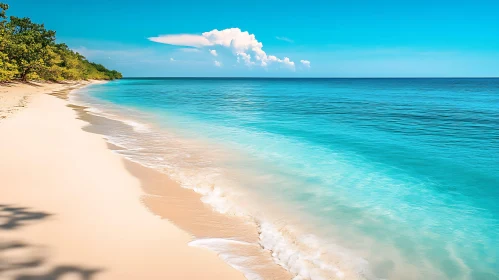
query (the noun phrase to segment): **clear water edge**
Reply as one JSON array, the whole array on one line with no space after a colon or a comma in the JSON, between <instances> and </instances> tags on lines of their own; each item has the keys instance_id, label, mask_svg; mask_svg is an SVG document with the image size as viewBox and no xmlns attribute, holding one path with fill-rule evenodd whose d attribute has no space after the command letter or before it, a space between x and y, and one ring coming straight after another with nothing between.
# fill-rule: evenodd
<instances>
[{"instance_id":1,"label":"clear water edge","mask_svg":"<svg viewBox=\"0 0 499 280\"><path fill-rule=\"evenodd\" d=\"M498 203L498 160L493 156L498 150L498 80L306 80L169 80L128 80L86 88L76 96L96 113L127 116L124 122L134 127L138 135L108 135L110 140L129 148L126 156L142 163L165 171L176 180L204 195L203 200L222 212L248 215L258 220L261 231L261 245L272 251L276 261L297 275L297 279L365 278L370 279L497 279ZM162 158L146 152L155 141L154 151L160 147ZM140 138L147 138L147 143L139 143Z\"/></svg>"}]
</instances>

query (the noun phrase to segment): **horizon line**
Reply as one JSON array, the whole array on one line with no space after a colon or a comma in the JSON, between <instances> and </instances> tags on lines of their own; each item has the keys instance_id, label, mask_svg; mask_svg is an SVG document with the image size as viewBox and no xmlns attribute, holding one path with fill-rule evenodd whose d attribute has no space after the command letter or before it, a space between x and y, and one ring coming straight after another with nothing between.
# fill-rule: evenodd
<instances>
[{"instance_id":1,"label":"horizon line","mask_svg":"<svg viewBox=\"0 0 499 280\"><path fill-rule=\"evenodd\" d=\"M499 76L468 77L458 77L460 76L452 77L395 77L284 77L272 76L274 77L257 76L251 77L253 76L149 76L151 77L143 76L125 76L121 79L201 79L263 79L499 79Z\"/></svg>"}]
</instances>

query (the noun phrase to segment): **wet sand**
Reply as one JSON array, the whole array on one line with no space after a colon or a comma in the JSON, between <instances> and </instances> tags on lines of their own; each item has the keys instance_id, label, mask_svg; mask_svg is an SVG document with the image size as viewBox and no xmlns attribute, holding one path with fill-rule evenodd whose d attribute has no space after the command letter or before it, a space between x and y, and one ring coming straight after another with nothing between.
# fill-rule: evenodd
<instances>
[{"instance_id":1,"label":"wet sand","mask_svg":"<svg viewBox=\"0 0 499 280\"><path fill-rule=\"evenodd\" d=\"M166 174L123 158L124 163L129 173L140 180L143 193L140 200L153 214L169 221L192 236L194 241L189 243L192 246L207 248L218 253L220 257L232 266L243 272L248 279L261 279L286 280L292 278L291 274L273 261L271 254L268 250L264 250L259 243L259 230L255 223L243 218L219 213L213 210L211 206L202 202L201 195L190 189L183 188ZM118 128L124 134L130 133L133 129L130 125L126 125L121 121L95 115L86 111L86 107L71 104L67 105L78 113L78 118L88 123L82 130L104 136L108 130ZM107 142L109 150L126 151L126 149ZM59 98L68 99L66 94L58 94Z\"/></svg>"},{"instance_id":2,"label":"wet sand","mask_svg":"<svg viewBox=\"0 0 499 280\"><path fill-rule=\"evenodd\" d=\"M3 118L0 122L0 279L58 279L68 276L77 279L244 279L243 274L226 263L213 251L189 245L194 237L213 237L209 230L196 230L195 226L212 219L221 219L214 231L233 235L230 223L206 207L193 192L181 188L164 175L126 160L111 151L109 144L98 134L85 132L82 128L90 129L87 122L63 99L69 88L77 86L56 84L34 86L22 84L0 87ZM252 239L257 237L258 232L254 231L246 235ZM60 98L46 94L56 91Z\"/></svg>"}]
</instances>

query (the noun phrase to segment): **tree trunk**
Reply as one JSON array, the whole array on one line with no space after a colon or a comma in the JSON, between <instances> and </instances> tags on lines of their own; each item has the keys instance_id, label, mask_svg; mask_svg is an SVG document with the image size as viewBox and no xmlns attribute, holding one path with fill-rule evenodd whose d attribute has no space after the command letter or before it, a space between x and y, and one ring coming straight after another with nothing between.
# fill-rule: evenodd
<instances>
[{"instance_id":1,"label":"tree trunk","mask_svg":"<svg viewBox=\"0 0 499 280\"><path fill-rule=\"evenodd\" d=\"M28 75L30 71L30 67L29 67L25 69L21 72L21 73L20 77L22 81L26 82L27 80L27 75Z\"/></svg>"}]
</instances>

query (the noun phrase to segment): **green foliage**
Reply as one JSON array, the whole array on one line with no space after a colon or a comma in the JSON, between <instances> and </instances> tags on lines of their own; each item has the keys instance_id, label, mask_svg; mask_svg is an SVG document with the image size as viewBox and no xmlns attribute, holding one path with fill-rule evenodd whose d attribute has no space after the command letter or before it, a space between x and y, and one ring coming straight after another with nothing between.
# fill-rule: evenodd
<instances>
[{"instance_id":1,"label":"green foliage","mask_svg":"<svg viewBox=\"0 0 499 280\"><path fill-rule=\"evenodd\" d=\"M9 62L9 60L6 54L5 54L0 51L0 82L8 81L14 79L14 77L18 74L16 65Z\"/></svg>"},{"instance_id":2,"label":"green foliage","mask_svg":"<svg viewBox=\"0 0 499 280\"><path fill-rule=\"evenodd\" d=\"M45 80L56 81L90 79L101 79L110 80L122 78L122 74L114 70L109 70L102 65L89 62L81 55L69 49L66 44L55 44L55 32L50 30L45 29L44 25L35 23L28 18L20 18L12 16L7 20L6 11L9 9L7 4L0 3L0 82L14 79L29 80Z\"/></svg>"},{"instance_id":3,"label":"green foliage","mask_svg":"<svg viewBox=\"0 0 499 280\"><path fill-rule=\"evenodd\" d=\"M8 56L4 51L7 45L9 37L6 31L6 26L7 22L6 17L6 11L8 8L7 4L0 3L0 82L7 81L12 79L18 74L16 65L11 62Z\"/></svg>"}]
</instances>

